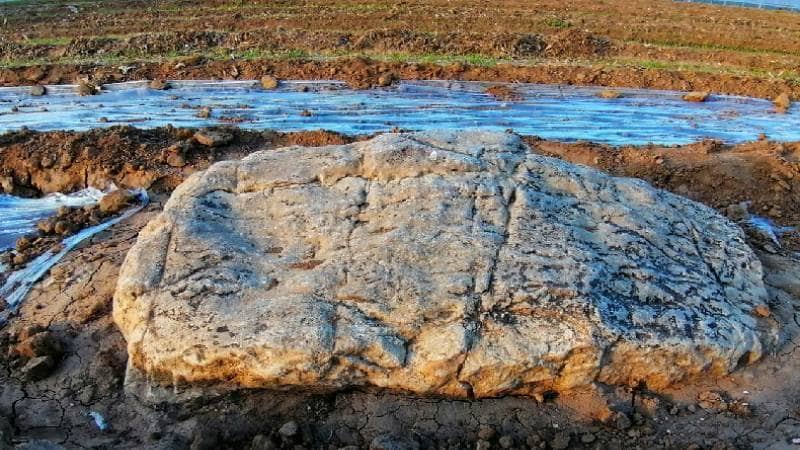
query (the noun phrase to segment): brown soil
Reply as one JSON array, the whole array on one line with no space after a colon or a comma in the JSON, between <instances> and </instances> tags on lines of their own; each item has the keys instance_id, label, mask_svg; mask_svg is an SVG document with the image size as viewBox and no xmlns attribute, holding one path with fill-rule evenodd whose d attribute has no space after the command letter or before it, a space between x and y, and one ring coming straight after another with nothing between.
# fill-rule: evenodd
<instances>
[{"instance_id":1,"label":"brown soil","mask_svg":"<svg viewBox=\"0 0 800 450\"><path fill-rule=\"evenodd\" d=\"M0 175L13 194L30 195L74 191L90 186L104 187L112 182L120 187L131 188L143 187L157 193L168 193L188 175L218 160L238 158L255 150L294 145L322 145L348 143L369 136L353 137L324 131L291 133L243 131L237 128L219 128L217 134L230 135L229 142L216 147L200 144L204 134L192 129L163 128L143 130L128 126L82 132L17 132L0 136ZM765 140L733 146L711 141L672 147L649 146L620 148L588 143L561 143L529 137L528 142L534 151L602 169L616 175L642 178L658 186L720 209L743 202L753 202L750 211L773 219L781 225L800 226L800 143L782 143ZM184 163L179 167L170 166L170 152L179 150ZM511 96L514 90L496 93Z\"/></svg>"},{"instance_id":2,"label":"brown soil","mask_svg":"<svg viewBox=\"0 0 800 450\"><path fill-rule=\"evenodd\" d=\"M316 80L341 80L357 88L366 88L378 85L380 76L391 71L401 79L410 80L444 79L448 80L516 82L631 87L690 91L697 90L736 95L743 95L771 99L785 92L795 99L800 98L800 84L780 79L762 79L738 75L623 67L617 68L600 65L584 65L553 63L531 66L504 64L488 67L460 62L448 64L394 62L383 62L360 57L328 60L226 60L222 61L191 58L181 61L134 63L125 66L84 64L43 65L0 69L0 85L70 84L81 78L89 78L99 83L157 79L188 79L257 80L267 74L283 79Z\"/></svg>"},{"instance_id":3,"label":"brown soil","mask_svg":"<svg viewBox=\"0 0 800 450\"><path fill-rule=\"evenodd\" d=\"M746 20L741 9L658 0L612 1L574 0L567 7L558 0L537 0L535 6L524 0L497 1L489 8L479 0L386 2L381 0L367 4L356 0L283 2L261 0L236 4L219 0L187 7L177 0L168 0L155 4L132 0L110 7L101 3L84 3L74 12L60 3L0 6L5 22L0 31L0 77L0 84L71 83L81 76L90 76L104 82L113 80L175 78L230 78L257 79L269 72L283 78L341 79L360 87L374 85L387 64L403 79L433 78L562 83L710 91L772 98L784 92L800 99L800 40L798 15L779 11L747 10ZM391 63L337 58L364 55L395 62ZM193 59L184 69L175 58L183 56ZM477 65L446 64L459 58ZM440 64L421 64L433 60Z\"/></svg>"},{"instance_id":4,"label":"brown soil","mask_svg":"<svg viewBox=\"0 0 800 450\"><path fill-rule=\"evenodd\" d=\"M792 381L800 367L800 261L786 250L759 251L772 297L765 313L782 325L778 348L763 360L726 378L652 393L646 386L619 388L599 385L592 389L535 399L511 398L465 401L411 397L403 394L355 390L325 395L297 392L246 391L196 398L186 395L180 403L160 403L163 394L123 390L126 357L125 344L110 318L111 298L121 262L141 227L156 215L171 188L191 171L207 166L211 160L239 157L256 149L299 143L305 145L348 142L355 138L323 133L249 133L227 130L235 135L230 143L210 150L194 146L181 170L158 160L162 148L191 141L194 131L167 129L144 131L126 127L82 133L26 133L10 136L0 146L0 165L14 174L27 171L29 183L20 186L36 192L83 187L80 180L108 180L150 183L155 201L143 212L97 236L72 253L39 282L0 336L0 415L8 418L15 442L44 438L71 448L239 448L268 440L274 448L366 446L377 436L389 434L420 443L425 448L474 448L480 438L496 446L510 443L517 448L685 448L785 448L800 434L800 387ZM782 209L781 223L798 225L798 160L800 145L760 142L731 147L709 142L674 148L613 148L590 144L564 144L527 138L534 151L601 168L617 175L636 176L718 208L745 200ZM73 147L91 146L95 150L74 158L69 166L40 168L22 164L21 152L28 149L34 162L43 155L61 156ZM126 170L105 170L114 158L126 165L142 167L135 178ZM287 437L278 431L290 419L300 426L298 433ZM101 432L87 413L101 413L110 428ZM89 173L85 178L56 177L57 173L73 173ZM763 248L763 242L753 240L755 248ZM785 192L776 196L776 185ZM791 187L786 192L780 179Z\"/></svg>"}]
</instances>

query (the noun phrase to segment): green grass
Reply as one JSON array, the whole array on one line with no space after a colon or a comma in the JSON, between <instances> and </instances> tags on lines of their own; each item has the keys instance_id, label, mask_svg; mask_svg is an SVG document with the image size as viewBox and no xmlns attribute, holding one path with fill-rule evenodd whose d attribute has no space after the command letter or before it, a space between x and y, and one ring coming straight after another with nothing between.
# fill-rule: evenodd
<instances>
[{"instance_id":1,"label":"green grass","mask_svg":"<svg viewBox=\"0 0 800 450\"><path fill-rule=\"evenodd\" d=\"M556 18L546 18L544 21L545 25L551 28L564 29L572 27L572 23L564 19L555 17Z\"/></svg>"},{"instance_id":2,"label":"green grass","mask_svg":"<svg viewBox=\"0 0 800 450\"><path fill-rule=\"evenodd\" d=\"M45 38L31 38L21 42L21 44L28 46L50 45L55 46L59 46L68 44L72 38L68 37L47 37Z\"/></svg>"}]
</instances>

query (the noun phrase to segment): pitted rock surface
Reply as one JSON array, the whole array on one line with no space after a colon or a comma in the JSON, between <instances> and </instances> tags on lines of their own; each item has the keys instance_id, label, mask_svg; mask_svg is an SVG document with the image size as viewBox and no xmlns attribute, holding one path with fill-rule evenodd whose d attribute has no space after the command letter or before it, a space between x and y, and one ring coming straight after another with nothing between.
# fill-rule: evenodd
<instances>
[{"instance_id":1,"label":"pitted rock surface","mask_svg":"<svg viewBox=\"0 0 800 450\"><path fill-rule=\"evenodd\" d=\"M515 134L472 132L435 132L412 134L388 134L356 144L315 148L295 147L255 153L241 160L217 163L178 186L161 214L141 232L122 268L115 295L114 316L128 343L129 363L156 381L211 382L236 386L330 390L358 385L464 397L481 397L569 388L595 382L628 384L644 381L656 389L693 376L719 376L760 357L768 331L751 312L766 299L761 266L738 227L707 207L654 188L643 181L611 177L592 169L531 153Z\"/></svg>"}]
</instances>

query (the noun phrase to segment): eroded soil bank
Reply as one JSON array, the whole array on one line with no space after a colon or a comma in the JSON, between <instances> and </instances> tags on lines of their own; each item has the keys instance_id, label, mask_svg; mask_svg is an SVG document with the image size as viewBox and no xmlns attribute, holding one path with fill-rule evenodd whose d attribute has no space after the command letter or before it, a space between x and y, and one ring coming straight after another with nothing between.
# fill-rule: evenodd
<instances>
[{"instance_id":1,"label":"eroded soil bank","mask_svg":"<svg viewBox=\"0 0 800 450\"><path fill-rule=\"evenodd\" d=\"M0 412L10 424L6 429L0 422L0 435L12 435L15 442L44 438L68 447L161 448L242 448L369 446L374 439L389 435L425 447L474 448L478 440L509 448L710 448L787 448L800 434L800 390L792 380L800 367L796 351L800 332L800 262L793 256L800 240L792 233L783 236L781 249L757 233L748 234L764 265L770 295L768 317L782 325L780 343L770 357L727 378L654 393L643 386L628 389L599 386L595 390L548 395L538 399L509 398L475 401L431 399L356 390L330 395L249 391L172 405L139 391L138 396L122 391L126 357L125 343L110 318L111 298L121 262L142 226L155 215L173 188L191 173L217 160L237 158L256 150L296 144L315 145L350 142L359 138L326 133L252 133L234 129L200 130L161 129L144 131L126 127L80 133L18 133L1 137L0 154L4 189L27 196L113 182L122 187L149 187L155 201L142 213L96 236L62 261L34 288L19 313L3 331L0 341ZM528 138L533 151L596 167L617 175L636 176L734 215L743 213L738 203L752 201L751 211L792 227L800 222L797 193L800 188L800 144L763 141L733 147L709 142L674 148L645 147L619 149L586 143L564 144ZM99 413L109 427L102 432L89 412Z\"/></svg>"}]
</instances>

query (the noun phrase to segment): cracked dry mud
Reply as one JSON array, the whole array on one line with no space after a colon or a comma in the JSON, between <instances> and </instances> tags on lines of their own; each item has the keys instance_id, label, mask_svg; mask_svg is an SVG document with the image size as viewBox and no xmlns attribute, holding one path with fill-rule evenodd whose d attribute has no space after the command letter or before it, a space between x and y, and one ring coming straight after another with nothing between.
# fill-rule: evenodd
<instances>
[{"instance_id":1,"label":"cracked dry mud","mask_svg":"<svg viewBox=\"0 0 800 450\"><path fill-rule=\"evenodd\" d=\"M559 390L598 382L663 388L690 377L723 375L760 357L778 333L773 321L758 318L752 311L767 302L761 267L739 228L707 207L631 179L614 178L588 168L529 153L519 137L507 133L434 133L384 135L367 142L318 148L295 147L254 153L241 161L222 162L190 178L174 192L162 213L145 227L123 265L115 294L114 319L128 342L129 363L158 382L210 382L236 386L332 390L359 385L457 397L480 397Z\"/></svg>"}]
</instances>

